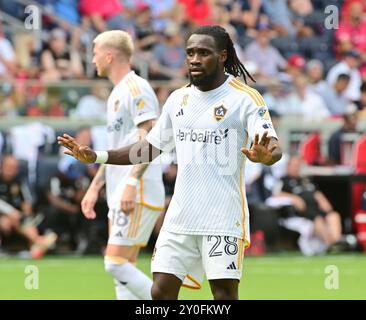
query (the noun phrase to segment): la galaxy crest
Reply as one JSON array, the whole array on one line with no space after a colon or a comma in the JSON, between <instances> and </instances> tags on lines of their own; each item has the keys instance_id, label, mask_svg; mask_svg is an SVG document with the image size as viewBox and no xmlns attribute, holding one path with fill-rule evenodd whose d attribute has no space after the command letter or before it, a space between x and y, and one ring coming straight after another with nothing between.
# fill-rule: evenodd
<instances>
[{"instance_id":1,"label":"la galaxy crest","mask_svg":"<svg viewBox=\"0 0 366 320\"><path fill-rule=\"evenodd\" d=\"M219 122L219 121L223 120L227 112L227 110L224 105L223 103L215 107L214 108L214 116L215 120Z\"/></svg>"}]
</instances>

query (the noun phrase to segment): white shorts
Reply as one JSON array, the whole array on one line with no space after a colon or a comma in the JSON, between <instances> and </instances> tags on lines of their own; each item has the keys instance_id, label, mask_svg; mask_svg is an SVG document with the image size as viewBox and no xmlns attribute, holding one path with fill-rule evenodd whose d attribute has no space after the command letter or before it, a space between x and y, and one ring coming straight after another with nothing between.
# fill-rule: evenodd
<instances>
[{"instance_id":1,"label":"white shorts","mask_svg":"<svg viewBox=\"0 0 366 320\"><path fill-rule=\"evenodd\" d=\"M240 279L242 275L242 263L244 255L244 240L229 236L220 236L214 235L210 236L202 235L195 235L177 234L162 230L160 233L156 243L152 258L151 271L172 274L183 281L183 286L195 289L199 289L203 280L204 273L208 280L221 279Z\"/></svg>"},{"instance_id":2,"label":"white shorts","mask_svg":"<svg viewBox=\"0 0 366 320\"><path fill-rule=\"evenodd\" d=\"M108 214L111 224L110 232L108 242L108 244L128 246L138 246L142 247L146 246L156 222L160 215L160 211L151 209L143 205L136 203L134 212L126 216L120 209L110 209Z\"/></svg>"}]
</instances>

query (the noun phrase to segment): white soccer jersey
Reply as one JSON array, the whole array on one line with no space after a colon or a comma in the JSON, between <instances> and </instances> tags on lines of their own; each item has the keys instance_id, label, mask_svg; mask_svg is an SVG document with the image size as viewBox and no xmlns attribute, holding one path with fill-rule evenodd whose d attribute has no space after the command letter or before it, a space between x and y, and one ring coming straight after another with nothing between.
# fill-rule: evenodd
<instances>
[{"instance_id":1,"label":"white soccer jersey","mask_svg":"<svg viewBox=\"0 0 366 320\"><path fill-rule=\"evenodd\" d=\"M268 136L277 137L272 125L268 110L262 97L258 92L233 77L229 76L225 83L211 91L203 92L192 86L188 86L175 91L169 96L158 121L147 137L148 142L161 150L166 151L176 148L178 168L175 191L166 215L162 229L171 232L185 234L218 235L234 236L245 240L248 246L250 242L249 233L249 215L243 180L243 171L245 163L245 157L240 150L242 146L249 146L257 132L261 137L264 131L268 131Z\"/></svg>"},{"instance_id":2,"label":"white soccer jersey","mask_svg":"<svg viewBox=\"0 0 366 320\"><path fill-rule=\"evenodd\" d=\"M138 130L137 125L145 121L158 118L159 105L155 94L148 82L131 71L115 86L110 95L107 102L107 123L108 149L117 149L138 141ZM164 187L162 181L162 172L159 164L151 163L143 175L138 188L137 202L138 202L155 209L160 210L164 207ZM107 199L109 208L119 208L122 194L125 184L133 166L126 166L106 165L106 179Z\"/></svg>"}]
</instances>

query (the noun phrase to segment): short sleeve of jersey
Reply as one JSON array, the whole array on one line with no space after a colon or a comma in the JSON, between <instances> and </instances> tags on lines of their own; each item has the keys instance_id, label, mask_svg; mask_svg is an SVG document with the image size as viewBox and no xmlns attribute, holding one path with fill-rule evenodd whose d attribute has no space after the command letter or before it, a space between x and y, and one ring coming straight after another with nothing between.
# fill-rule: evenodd
<instances>
[{"instance_id":1,"label":"short sleeve of jersey","mask_svg":"<svg viewBox=\"0 0 366 320\"><path fill-rule=\"evenodd\" d=\"M268 108L265 104L263 98L257 99L264 102L260 104L254 100L248 97L246 105L244 109L244 117L242 120L246 125L248 136L250 141L254 141L255 134L258 134L260 139L265 131L267 131L269 137L273 137L277 139L277 135L273 127Z\"/></svg>"},{"instance_id":2,"label":"short sleeve of jersey","mask_svg":"<svg viewBox=\"0 0 366 320\"><path fill-rule=\"evenodd\" d=\"M158 101L153 91L145 89L140 94L136 96L131 98L132 99L129 108L135 126L137 126L141 123L148 120L157 119L158 117L158 110L159 108Z\"/></svg>"},{"instance_id":3,"label":"short sleeve of jersey","mask_svg":"<svg viewBox=\"0 0 366 320\"><path fill-rule=\"evenodd\" d=\"M150 131L146 137L147 141L152 145L157 148L165 152L169 152L175 148L175 144L172 123L170 116L169 110L173 101L171 95L166 102L163 107L162 112L158 120L154 126Z\"/></svg>"}]
</instances>

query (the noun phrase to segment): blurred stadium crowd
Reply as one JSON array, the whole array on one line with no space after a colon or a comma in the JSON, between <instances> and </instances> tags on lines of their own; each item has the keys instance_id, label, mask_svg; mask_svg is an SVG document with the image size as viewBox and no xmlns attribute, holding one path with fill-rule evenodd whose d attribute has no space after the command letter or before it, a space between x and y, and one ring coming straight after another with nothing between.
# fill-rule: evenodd
<instances>
[{"instance_id":1,"label":"blurred stadium crowd","mask_svg":"<svg viewBox=\"0 0 366 320\"><path fill-rule=\"evenodd\" d=\"M14 238L14 233L21 234L27 239L34 257L40 256L51 247L58 253L72 251L77 253L100 252L106 240L106 204L102 196L97 209L100 214L95 221L86 221L80 213L80 202L96 170L95 166L82 165L70 158L62 155L55 140L56 135L65 131L65 127L41 123L39 117L58 117L90 124L86 127L69 130L79 141L104 150L106 102L111 86L107 81L98 79L91 63L93 38L100 32L113 29L124 29L132 35L136 49L133 64L135 71L149 80L156 91L161 107L171 91L186 83L187 75L185 64L185 40L187 35L199 25L217 24L226 28L234 42L237 53L257 82L249 84L255 87L263 94L275 123L294 117L308 123L316 123L319 127L303 135L299 144L288 144L283 147L289 153L296 150L308 165L353 165L355 173L366 173L366 153L363 133L366 126L359 128L359 122L366 119L366 2L361 0L158 0L41 0L37 1L17 0L12 1L0 0L0 154L2 158L0 173L0 199L12 206L14 212L5 216L0 202L0 248L22 248ZM278 181L289 175L290 168L283 164L281 169L270 172L265 168L252 168L247 184L253 219L262 215L264 204L273 194ZM309 229L298 231L303 236L315 227L333 229L331 235L317 234L327 246L339 242L342 232L353 232L353 228L346 229L344 222L323 217L319 227L315 216ZM167 194L167 204L173 191L176 172L173 155L164 155L164 178ZM28 31L24 26L26 6L31 4L41 9L41 29ZM253 222L253 254L264 253L263 242L271 243L273 239L264 239L260 219ZM360 186L353 199L358 205L347 213L334 212L343 216L366 210L366 186ZM350 154L342 150L344 133L352 134L350 142L361 151ZM318 131L327 122L338 124L324 142ZM326 25L330 5L338 9L338 25ZM310 196L316 208L326 214L336 210L324 209L324 199L315 201L315 190ZM10 123L22 116L27 122L4 126L5 122ZM314 252L303 252L309 254L325 251L322 246L314 245ZM298 198L294 209L301 209L302 203ZM278 216L272 223L278 225ZM366 229L361 237L365 241ZM304 188L311 185L303 182Z\"/></svg>"}]
</instances>

